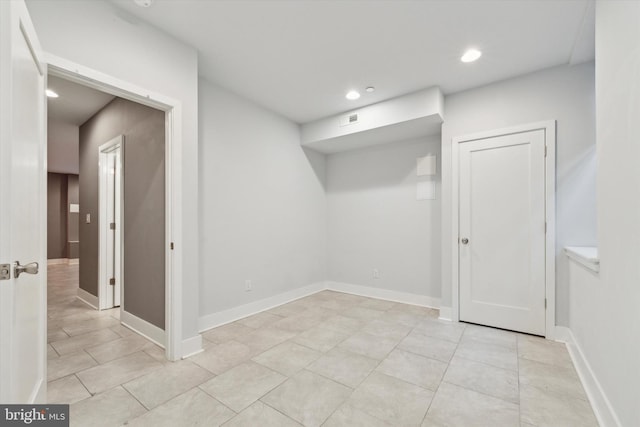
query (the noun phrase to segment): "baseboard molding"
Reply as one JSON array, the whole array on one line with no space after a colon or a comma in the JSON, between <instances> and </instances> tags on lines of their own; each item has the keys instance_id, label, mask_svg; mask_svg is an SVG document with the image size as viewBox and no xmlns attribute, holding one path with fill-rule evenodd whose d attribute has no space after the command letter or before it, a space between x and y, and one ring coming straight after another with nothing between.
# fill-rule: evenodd
<instances>
[{"instance_id":1,"label":"baseboard molding","mask_svg":"<svg viewBox=\"0 0 640 427\"><path fill-rule=\"evenodd\" d=\"M99 305L99 301L98 297L93 295L86 291L80 288L78 288L77 293L77 297L79 300L93 308L93 309L98 310Z\"/></svg>"},{"instance_id":2,"label":"baseboard molding","mask_svg":"<svg viewBox=\"0 0 640 427\"><path fill-rule=\"evenodd\" d=\"M621 424L613 408L593 371L592 370L580 346L576 340L570 328L559 326L555 326L555 340L564 342L567 346L570 355L580 379L584 387L597 419L601 427L620 427Z\"/></svg>"},{"instance_id":3,"label":"baseboard molding","mask_svg":"<svg viewBox=\"0 0 640 427\"><path fill-rule=\"evenodd\" d=\"M246 317L278 306L318 292L327 288L325 282L318 282L310 285L260 300L219 312L199 317L199 331L202 332Z\"/></svg>"},{"instance_id":4,"label":"baseboard molding","mask_svg":"<svg viewBox=\"0 0 640 427\"><path fill-rule=\"evenodd\" d=\"M441 320L453 322L453 311L452 307L447 307L441 306L439 310L440 310L439 319Z\"/></svg>"},{"instance_id":5,"label":"baseboard molding","mask_svg":"<svg viewBox=\"0 0 640 427\"><path fill-rule=\"evenodd\" d=\"M427 296L378 288L339 282L328 281L326 289L341 292L402 303L437 309L440 309L440 299Z\"/></svg>"},{"instance_id":6,"label":"baseboard molding","mask_svg":"<svg viewBox=\"0 0 640 427\"><path fill-rule=\"evenodd\" d=\"M182 358L185 359L194 355L200 353L204 351L202 344L202 336L199 334L195 336L184 340L183 339L182 346Z\"/></svg>"},{"instance_id":7,"label":"baseboard molding","mask_svg":"<svg viewBox=\"0 0 640 427\"><path fill-rule=\"evenodd\" d=\"M128 312L121 310L120 319L121 323L128 328L141 335L165 349L165 331L162 329Z\"/></svg>"}]
</instances>

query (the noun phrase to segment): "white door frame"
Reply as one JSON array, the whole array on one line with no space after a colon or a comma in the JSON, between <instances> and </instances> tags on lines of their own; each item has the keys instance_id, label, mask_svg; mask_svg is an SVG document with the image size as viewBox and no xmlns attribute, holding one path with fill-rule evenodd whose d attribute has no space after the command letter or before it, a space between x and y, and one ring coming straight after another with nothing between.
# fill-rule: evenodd
<instances>
[{"instance_id":1,"label":"white door frame","mask_svg":"<svg viewBox=\"0 0 640 427\"><path fill-rule=\"evenodd\" d=\"M466 142L495 137L538 130L544 130L546 151L545 166L545 211L547 228L545 250L545 291L546 295L545 334L546 339L555 339L555 258L556 254L555 243L555 186L556 120L550 120L471 134L452 138L452 232L450 237L452 252L452 287L451 292L452 302L452 321L459 322L459 182L459 145Z\"/></svg>"},{"instance_id":2,"label":"white door frame","mask_svg":"<svg viewBox=\"0 0 640 427\"><path fill-rule=\"evenodd\" d=\"M124 140L123 135L119 135L111 140L99 146L98 152L99 160L99 272L98 295L99 309L102 310L114 307L114 293L108 281L111 275L106 269L109 257L107 231L108 225L106 216L104 214L108 207L107 174L107 162L108 154L115 150L120 149L120 166L117 173L120 173L119 190L116 194L118 199L115 217L116 229L116 237L114 244L117 248L114 262L118 263L114 266L116 283L122 291L122 285L124 253L123 247L124 237L123 233L124 191L123 168ZM120 307L124 307L121 302Z\"/></svg>"},{"instance_id":3,"label":"white door frame","mask_svg":"<svg viewBox=\"0 0 640 427\"><path fill-rule=\"evenodd\" d=\"M182 209L180 195L172 190L182 188L182 168L181 164L183 147L182 140L182 105L180 101L162 94L156 93L109 75L74 62L49 54L44 54L50 74L135 102L165 111L165 313L165 346L167 360L179 360L182 356L182 282L174 279L182 277L183 262L182 247Z\"/></svg>"}]
</instances>

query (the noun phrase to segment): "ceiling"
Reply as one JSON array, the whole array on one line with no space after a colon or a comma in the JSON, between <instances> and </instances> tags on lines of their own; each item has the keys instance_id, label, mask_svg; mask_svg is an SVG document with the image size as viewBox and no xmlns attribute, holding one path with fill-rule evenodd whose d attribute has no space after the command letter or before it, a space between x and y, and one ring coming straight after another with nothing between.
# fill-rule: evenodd
<instances>
[{"instance_id":1,"label":"ceiling","mask_svg":"<svg viewBox=\"0 0 640 427\"><path fill-rule=\"evenodd\" d=\"M47 132L48 154L48 172L79 174L79 127L116 97L54 76L48 75L48 88L59 94L59 98L48 98L48 121Z\"/></svg>"},{"instance_id":2,"label":"ceiling","mask_svg":"<svg viewBox=\"0 0 640 427\"><path fill-rule=\"evenodd\" d=\"M307 122L435 85L448 94L557 65L589 61L594 58L594 9L592 0L464 0L393 1L385 0L344 0L340 1L298 0L209 1L201 0L157 0L150 8L141 8L131 0L111 0L120 10L155 26L199 50L199 71L201 76L232 90L299 123ZM479 48L484 54L476 63L460 63L459 57L469 47ZM358 101L347 101L344 96L349 89L359 89L363 96ZM377 87L374 93L363 93L368 84Z\"/></svg>"},{"instance_id":3,"label":"ceiling","mask_svg":"<svg viewBox=\"0 0 640 427\"><path fill-rule=\"evenodd\" d=\"M59 98L48 98L48 116L49 120L80 126L112 100L116 97L115 96L53 76L48 76L48 88L59 94Z\"/></svg>"}]
</instances>

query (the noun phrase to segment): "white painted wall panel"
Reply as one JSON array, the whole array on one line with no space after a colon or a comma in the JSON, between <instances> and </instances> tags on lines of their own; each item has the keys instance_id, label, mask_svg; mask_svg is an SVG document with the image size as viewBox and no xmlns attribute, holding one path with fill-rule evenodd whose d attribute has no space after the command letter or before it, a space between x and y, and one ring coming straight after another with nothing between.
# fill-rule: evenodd
<instances>
[{"instance_id":1,"label":"white painted wall panel","mask_svg":"<svg viewBox=\"0 0 640 427\"><path fill-rule=\"evenodd\" d=\"M425 178L416 176L417 158L429 155L440 156L440 139L438 135L402 142L396 142L354 151L329 155L327 159L328 245L328 278L332 281L440 298L440 175L428 177L436 182L436 200L416 200L416 184ZM374 280L373 269L377 269L380 277Z\"/></svg>"}]
</instances>

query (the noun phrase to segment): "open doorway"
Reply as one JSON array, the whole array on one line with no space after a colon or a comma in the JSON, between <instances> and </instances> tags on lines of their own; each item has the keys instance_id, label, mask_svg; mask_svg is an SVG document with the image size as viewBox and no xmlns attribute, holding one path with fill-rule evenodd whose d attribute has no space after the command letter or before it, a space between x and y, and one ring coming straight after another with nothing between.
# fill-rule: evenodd
<instances>
[{"instance_id":1,"label":"open doorway","mask_svg":"<svg viewBox=\"0 0 640 427\"><path fill-rule=\"evenodd\" d=\"M112 357L127 357L129 353L144 352L151 358L164 360L167 334L165 294L166 282L166 225L169 219L166 209L166 133L165 112L55 76L50 75L48 87L58 95L48 101L49 145L49 204L55 214L49 213L48 235L51 248L64 247L64 251L50 252L49 330L50 354L52 358L62 357L81 349L99 363L110 361ZM58 197L54 197L54 183L64 181L66 188ZM72 166L66 169L56 167L62 162ZM75 363L79 370L84 365Z\"/></svg>"}]
</instances>

